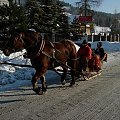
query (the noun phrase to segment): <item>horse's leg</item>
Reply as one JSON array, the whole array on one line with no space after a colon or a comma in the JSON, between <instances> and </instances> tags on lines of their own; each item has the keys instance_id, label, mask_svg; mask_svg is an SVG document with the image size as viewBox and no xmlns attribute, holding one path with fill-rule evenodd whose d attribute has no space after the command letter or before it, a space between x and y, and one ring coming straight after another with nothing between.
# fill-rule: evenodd
<instances>
[{"instance_id":1,"label":"horse's leg","mask_svg":"<svg viewBox=\"0 0 120 120\"><path fill-rule=\"evenodd\" d=\"M64 85L65 85L66 81L65 82L65 78L67 74L68 69L64 67L63 68L63 73L61 77L61 84Z\"/></svg>"},{"instance_id":2,"label":"horse's leg","mask_svg":"<svg viewBox=\"0 0 120 120\"><path fill-rule=\"evenodd\" d=\"M46 92L47 91L47 87L45 77L43 74L40 78L42 85L42 92Z\"/></svg>"},{"instance_id":3,"label":"horse's leg","mask_svg":"<svg viewBox=\"0 0 120 120\"><path fill-rule=\"evenodd\" d=\"M71 80L70 86L73 86L75 83L75 79L76 67L76 61L75 60L71 60L71 72L72 82Z\"/></svg>"},{"instance_id":4,"label":"horse's leg","mask_svg":"<svg viewBox=\"0 0 120 120\"><path fill-rule=\"evenodd\" d=\"M46 68L45 70L44 67L40 70L36 71L36 72L32 79L33 91L35 91L38 95L40 91L37 84L38 79L40 78L42 85L42 92L45 92L47 90L45 78L44 73L46 72ZM41 92L41 94L42 94L42 93Z\"/></svg>"},{"instance_id":5,"label":"horse's leg","mask_svg":"<svg viewBox=\"0 0 120 120\"><path fill-rule=\"evenodd\" d=\"M73 86L75 83L75 71L73 70L71 70L71 74L72 80L70 84L70 86Z\"/></svg>"},{"instance_id":6,"label":"horse's leg","mask_svg":"<svg viewBox=\"0 0 120 120\"><path fill-rule=\"evenodd\" d=\"M32 81L33 91L35 91L37 94L38 90L38 87L37 82L39 78L39 76L37 72L36 72L32 78L32 79L31 83Z\"/></svg>"}]
</instances>

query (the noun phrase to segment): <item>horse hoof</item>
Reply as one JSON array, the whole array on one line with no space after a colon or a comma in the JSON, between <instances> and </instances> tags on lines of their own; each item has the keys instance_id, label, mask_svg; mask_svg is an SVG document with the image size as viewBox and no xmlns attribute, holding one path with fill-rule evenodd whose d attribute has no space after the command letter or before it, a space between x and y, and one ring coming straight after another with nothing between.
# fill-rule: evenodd
<instances>
[{"instance_id":1,"label":"horse hoof","mask_svg":"<svg viewBox=\"0 0 120 120\"><path fill-rule=\"evenodd\" d=\"M38 87L38 93L36 94L40 95L43 95L43 92L41 87Z\"/></svg>"},{"instance_id":2,"label":"horse hoof","mask_svg":"<svg viewBox=\"0 0 120 120\"><path fill-rule=\"evenodd\" d=\"M44 95L47 94L47 91L40 91L36 94L40 95Z\"/></svg>"},{"instance_id":3,"label":"horse hoof","mask_svg":"<svg viewBox=\"0 0 120 120\"><path fill-rule=\"evenodd\" d=\"M43 91L42 94L47 94L47 91Z\"/></svg>"},{"instance_id":4,"label":"horse hoof","mask_svg":"<svg viewBox=\"0 0 120 120\"><path fill-rule=\"evenodd\" d=\"M73 83L74 82L70 83L69 87L70 86L71 88L74 84L75 86L75 82Z\"/></svg>"},{"instance_id":5,"label":"horse hoof","mask_svg":"<svg viewBox=\"0 0 120 120\"><path fill-rule=\"evenodd\" d=\"M65 79L63 82L60 83L63 85L67 84L66 83Z\"/></svg>"},{"instance_id":6,"label":"horse hoof","mask_svg":"<svg viewBox=\"0 0 120 120\"><path fill-rule=\"evenodd\" d=\"M42 91L40 87L33 89L34 92L39 95L42 95Z\"/></svg>"},{"instance_id":7,"label":"horse hoof","mask_svg":"<svg viewBox=\"0 0 120 120\"><path fill-rule=\"evenodd\" d=\"M38 87L38 93L36 94L41 95L48 93L47 92L46 88L42 89L41 87Z\"/></svg>"},{"instance_id":8,"label":"horse hoof","mask_svg":"<svg viewBox=\"0 0 120 120\"><path fill-rule=\"evenodd\" d=\"M47 90L45 88L43 89L40 87L37 88L32 90L37 94L40 95L46 94L47 92Z\"/></svg>"}]
</instances>

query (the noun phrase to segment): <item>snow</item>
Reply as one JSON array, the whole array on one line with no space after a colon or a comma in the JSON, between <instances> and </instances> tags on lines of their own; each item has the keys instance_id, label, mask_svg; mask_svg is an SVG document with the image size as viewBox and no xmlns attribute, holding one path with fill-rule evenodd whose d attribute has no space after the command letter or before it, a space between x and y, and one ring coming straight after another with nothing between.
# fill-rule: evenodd
<instances>
[{"instance_id":1,"label":"snow","mask_svg":"<svg viewBox=\"0 0 120 120\"><path fill-rule=\"evenodd\" d=\"M25 67L11 66L12 65L1 64L0 67L0 91L4 91L13 89L17 88L21 86L31 86L31 81L33 74L34 76L35 70L32 68ZM116 56L120 55L120 43L118 42L110 42L104 41L103 44L103 46L105 50L108 54L108 62L106 64L114 61L115 57ZM9 62L19 64L31 64L29 59L26 60L22 55L24 54L25 50L22 50L24 51L14 53L12 54L8 57L3 54L1 50L0 53L0 61L8 61L9 59ZM48 84L58 84L56 83L60 82L60 76L58 75L53 71L48 70L46 74L46 79ZM96 48L96 46L97 42L93 42L92 44L91 42L92 48ZM78 45L77 45L75 45L78 51L79 47Z\"/></svg>"},{"instance_id":2,"label":"snow","mask_svg":"<svg viewBox=\"0 0 120 120\"><path fill-rule=\"evenodd\" d=\"M100 33L110 33L111 31L110 27L106 27L94 26L95 34L98 35Z\"/></svg>"}]
</instances>

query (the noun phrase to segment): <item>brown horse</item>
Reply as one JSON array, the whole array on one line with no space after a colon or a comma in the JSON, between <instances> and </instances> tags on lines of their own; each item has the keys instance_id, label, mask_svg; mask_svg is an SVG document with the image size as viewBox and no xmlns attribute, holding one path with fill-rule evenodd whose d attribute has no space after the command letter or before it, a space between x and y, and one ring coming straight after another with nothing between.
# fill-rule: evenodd
<instances>
[{"instance_id":1,"label":"brown horse","mask_svg":"<svg viewBox=\"0 0 120 120\"><path fill-rule=\"evenodd\" d=\"M4 51L4 54L8 56L12 53L18 51L19 51L22 49L26 49L27 53L27 56L31 61L32 66L35 68L36 72L33 77L31 83L32 81L33 88L33 92L34 90L37 94L41 93L46 92L47 88L46 82L44 74L46 73L46 71L52 67L53 67L53 64L56 65L56 63L63 68L63 74L61 77L61 83L64 84L65 84L65 78L67 73L68 67L67 67L68 65L71 70L71 74L72 80L70 84L70 86L74 85L75 83L75 78L76 60L76 48L74 44L69 40L64 40L60 42L51 43L51 42L43 40L41 35L39 34L41 33L30 31L29 30L24 32L23 32L12 35L7 45L7 47ZM40 93L37 83L38 79L40 79L42 84L42 92ZM70 63L69 65L67 64L66 66L66 63Z\"/></svg>"}]
</instances>

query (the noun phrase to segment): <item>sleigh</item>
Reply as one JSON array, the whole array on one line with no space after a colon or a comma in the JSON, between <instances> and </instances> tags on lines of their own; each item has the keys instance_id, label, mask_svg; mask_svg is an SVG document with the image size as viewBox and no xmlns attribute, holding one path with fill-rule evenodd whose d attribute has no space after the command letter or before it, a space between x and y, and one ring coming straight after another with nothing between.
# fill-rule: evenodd
<instances>
[{"instance_id":1,"label":"sleigh","mask_svg":"<svg viewBox=\"0 0 120 120\"><path fill-rule=\"evenodd\" d=\"M53 43L47 40L44 40L39 32L37 32L26 30L28 31L20 32L13 34L7 43L4 51L3 51L6 56L8 56L12 53L15 52L20 51L24 48L27 52L27 58L29 58L32 66L23 65L19 65L11 63L5 62L1 62L1 64L9 64L17 66L26 67L32 67L35 69L35 73L32 78L31 83L32 81L33 90L35 93L40 94L47 91L47 86L45 76L46 71L49 69L51 69L61 76L61 84L64 85L65 83L66 75L70 75L71 77L70 86L73 86L75 83L76 79L84 77L83 78L85 81L88 77L88 72L84 73L84 71L79 71L76 66L79 66L77 62L78 60L77 56L76 55L76 48L74 43L70 40L61 40L63 41ZM40 78L42 85L42 89L40 92L39 89L37 82ZM62 74L59 70L55 68L59 66L61 66L62 67L61 72L62 70ZM57 66L56 64L57 62Z\"/></svg>"}]
</instances>

